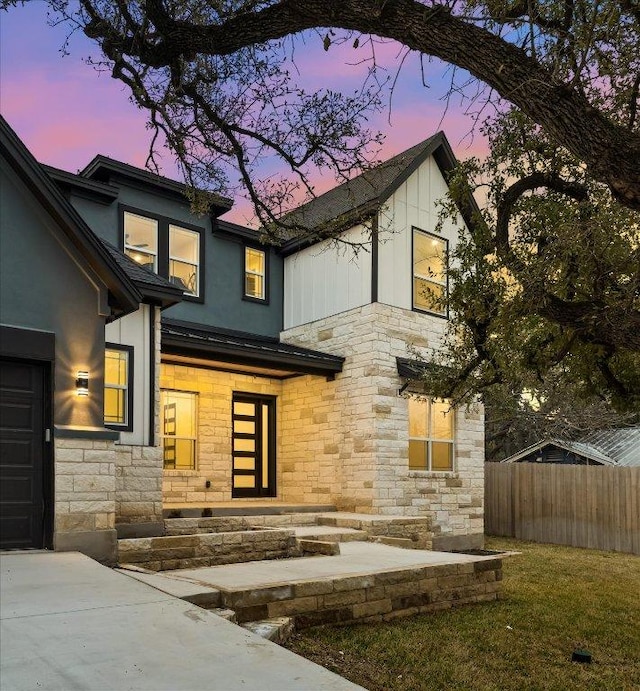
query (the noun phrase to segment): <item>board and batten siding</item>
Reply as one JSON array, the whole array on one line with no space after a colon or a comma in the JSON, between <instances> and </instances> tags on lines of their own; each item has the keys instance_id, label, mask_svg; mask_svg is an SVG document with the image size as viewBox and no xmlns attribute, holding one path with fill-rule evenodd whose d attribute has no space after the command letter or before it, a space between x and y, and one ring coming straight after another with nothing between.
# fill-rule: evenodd
<instances>
[{"instance_id":1,"label":"board and batten siding","mask_svg":"<svg viewBox=\"0 0 640 691\"><path fill-rule=\"evenodd\" d=\"M348 244L325 241L304 249L285 259L284 330L321 319L367 304L371 301L371 245L370 230L361 224L346 231L341 236L346 242L363 245L357 251Z\"/></svg>"},{"instance_id":2,"label":"board and batten siding","mask_svg":"<svg viewBox=\"0 0 640 691\"><path fill-rule=\"evenodd\" d=\"M133 388L133 428L131 432L120 432L120 444L137 445L147 445L149 441L150 414L152 393L150 378L151 359L155 357L150 342L151 325L150 320L154 318L154 307L144 304L137 311L106 325L105 330L105 342L110 343L130 346L134 347Z\"/></svg>"},{"instance_id":3,"label":"board and batten siding","mask_svg":"<svg viewBox=\"0 0 640 691\"><path fill-rule=\"evenodd\" d=\"M409 177L391 196L379 214L378 287L378 301L389 305L406 309L412 309L412 226L439 235L449 241L450 252L457 241L458 230L455 224L447 219L443 226L442 233L436 233L439 208L436 202L446 196L448 189L444 178L434 159L430 157L423 163ZM462 220L458 219L459 226L463 224Z\"/></svg>"}]
</instances>

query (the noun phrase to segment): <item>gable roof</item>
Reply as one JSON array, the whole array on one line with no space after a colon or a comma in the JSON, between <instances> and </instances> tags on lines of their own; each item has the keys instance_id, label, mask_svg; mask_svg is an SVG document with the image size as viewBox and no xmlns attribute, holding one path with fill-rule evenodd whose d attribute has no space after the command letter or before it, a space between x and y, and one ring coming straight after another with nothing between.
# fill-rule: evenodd
<instances>
[{"instance_id":1,"label":"gable roof","mask_svg":"<svg viewBox=\"0 0 640 691\"><path fill-rule=\"evenodd\" d=\"M84 178L108 183L113 176L119 176L139 185L144 188L163 192L165 196L184 202L188 201L186 194L188 189L185 184L171 179L111 158L103 155L96 155L93 160L78 174ZM208 193L212 206L211 216L215 217L231 209L233 205L233 200L214 193Z\"/></svg>"},{"instance_id":2,"label":"gable roof","mask_svg":"<svg viewBox=\"0 0 640 691\"><path fill-rule=\"evenodd\" d=\"M0 116L0 153L41 205L61 229L69 242L74 246L92 269L108 288L110 296L109 302L114 318L138 310L142 295L122 269L114 260L107 249L87 225L79 214L65 198L57 187L2 116Z\"/></svg>"},{"instance_id":3,"label":"gable roof","mask_svg":"<svg viewBox=\"0 0 640 691\"><path fill-rule=\"evenodd\" d=\"M281 251L285 256L303 247L320 241L331 233L335 233L366 220L375 214L381 206L409 177L425 161L432 155L444 177L456 167L457 161L445 134L441 131L436 134L323 194L284 215L280 220L287 224L302 226L311 235L311 239L294 238L285 243ZM470 225L469 213L475 209L475 202L470 200L470 210L460 209L465 221Z\"/></svg>"},{"instance_id":4,"label":"gable roof","mask_svg":"<svg viewBox=\"0 0 640 691\"><path fill-rule=\"evenodd\" d=\"M549 438L532 445L500 462L504 463L511 463L519 461L533 453L551 445L555 446L595 462L611 466L640 466L640 427L631 427L596 431L588 434L576 441L554 438Z\"/></svg>"}]
</instances>

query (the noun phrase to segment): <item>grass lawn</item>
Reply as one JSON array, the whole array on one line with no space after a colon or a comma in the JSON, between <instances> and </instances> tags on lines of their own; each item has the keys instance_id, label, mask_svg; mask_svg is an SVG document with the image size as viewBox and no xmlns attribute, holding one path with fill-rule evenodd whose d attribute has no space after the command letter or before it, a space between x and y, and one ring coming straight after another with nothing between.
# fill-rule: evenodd
<instances>
[{"instance_id":1,"label":"grass lawn","mask_svg":"<svg viewBox=\"0 0 640 691\"><path fill-rule=\"evenodd\" d=\"M397 620L392 623L305 630L290 640L286 647L373 691L424 689L493 689L522 691L527 689L590 690L640 689L640 557L636 556L496 538L487 539L487 548L521 551L523 555L506 558L504 565L505 600ZM571 653L576 648L585 648L593 654L593 664L571 663Z\"/></svg>"}]
</instances>

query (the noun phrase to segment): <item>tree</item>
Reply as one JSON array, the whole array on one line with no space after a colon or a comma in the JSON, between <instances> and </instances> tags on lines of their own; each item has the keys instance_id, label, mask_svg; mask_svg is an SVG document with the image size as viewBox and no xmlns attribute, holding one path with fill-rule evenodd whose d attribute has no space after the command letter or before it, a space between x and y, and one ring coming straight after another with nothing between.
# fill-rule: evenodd
<instances>
[{"instance_id":1,"label":"tree","mask_svg":"<svg viewBox=\"0 0 640 691\"><path fill-rule=\"evenodd\" d=\"M559 391L563 386L575 411L588 399L598 399L622 412L640 408L640 229L637 214L614 201L604 185L593 180L581 162L557 145L515 108L491 120L486 127L491 152L484 163L472 160L461 166L452 180L452 193L442 212L455 218L478 186L486 188L486 207L467 211L472 220L470 234L461 231L450 272L452 280L448 303L452 312L448 348L437 355L450 369L443 369L438 385L441 394L461 402L481 391L506 387L513 392L527 391L557 407Z\"/></svg>"},{"instance_id":2,"label":"tree","mask_svg":"<svg viewBox=\"0 0 640 691\"><path fill-rule=\"evenodd\" d=\"M353 41L354 48L372 46L371 37L389 38L409 50L435 57L470 73L541 126L549 137L586 165L592 177L608 186L615 199L629 208L640 210L640 139L638 108L640 85L640 9L634 0L301 0L79 0L79 6L66 0L49 0L50 5L99 44L116 78L128 85L134 102L149 111L152 128L164 134L192 182L221 182L218 158L233 157L263 223L274 220L291 198L291 183L257 184L254 160L269 153L280 156L310 193L309 165L328 166L344 177L366 163L372 134L359 125L379 102L375 71L375 53L371 53L371 79L356 96L346 97L331 91L311 95L296 87L290 67L290 38L312 30L322 30L326 50L335 42ZM5 7L19 0L0 0Z\"/></svg>"},{"instance_id":3,"label":"tree","mask_svg":"<svg viewBox=\"0 0 640 691\"><path fill-rule=\"evenodd\" d=\"M483 214L467 208L474 220L471 236L460 242L451 305L456 315L447 362L456 373L442 380L441 389L458 400L510 380L516 387L534 389L551 374L584 393L601 396L620 409L640 403L640 238L637 213L640 209L640 8L634 0L80 0L48 0L67 22L98 42L113 76L129 86L133 102L147 110L156 139L162 133L194 188L225 187L220 161L233 158L267 237L278 242L283 233L310 231L303 227L282 227L281 216L301 189L313 196L312 173L316 168L331 169L340 180L367 166L379 137L365 127L368 115L381 107L383 83L376 68L375 49L377 39L395 40L406 51L443 60L487 86L475 98L494 107L495 116L488 126L493 155L485 166L471 161L454 181L457 205L469 204L469 176L490 175L489 208ZM315 31L328 53L337 44L348 44L371 66L361 89L349 97L333 91L308 93L297 85L293 57L296 39ZM260 179L259 162L270 155L278 158L289 168L290 176ZM18 0L0 0L5 8Z\"/></svg>"}]
</instances>

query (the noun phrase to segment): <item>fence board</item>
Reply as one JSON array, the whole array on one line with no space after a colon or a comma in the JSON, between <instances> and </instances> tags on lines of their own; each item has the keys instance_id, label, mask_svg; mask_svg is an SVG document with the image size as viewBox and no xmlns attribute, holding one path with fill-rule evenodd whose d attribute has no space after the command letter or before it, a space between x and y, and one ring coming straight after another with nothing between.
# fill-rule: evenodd
<instances>
[{"instance_id":1,"label":"fence board","mask_svg":"<svg viewBox=\"0 0 640 691\"><path fill-rule=\"evenodd\" d=\"M640 554L640 468L526 463L500 464L488 463L485 468L485 529L488 534L514 537L527 540Z\"/></svg>"}]
</instances>

